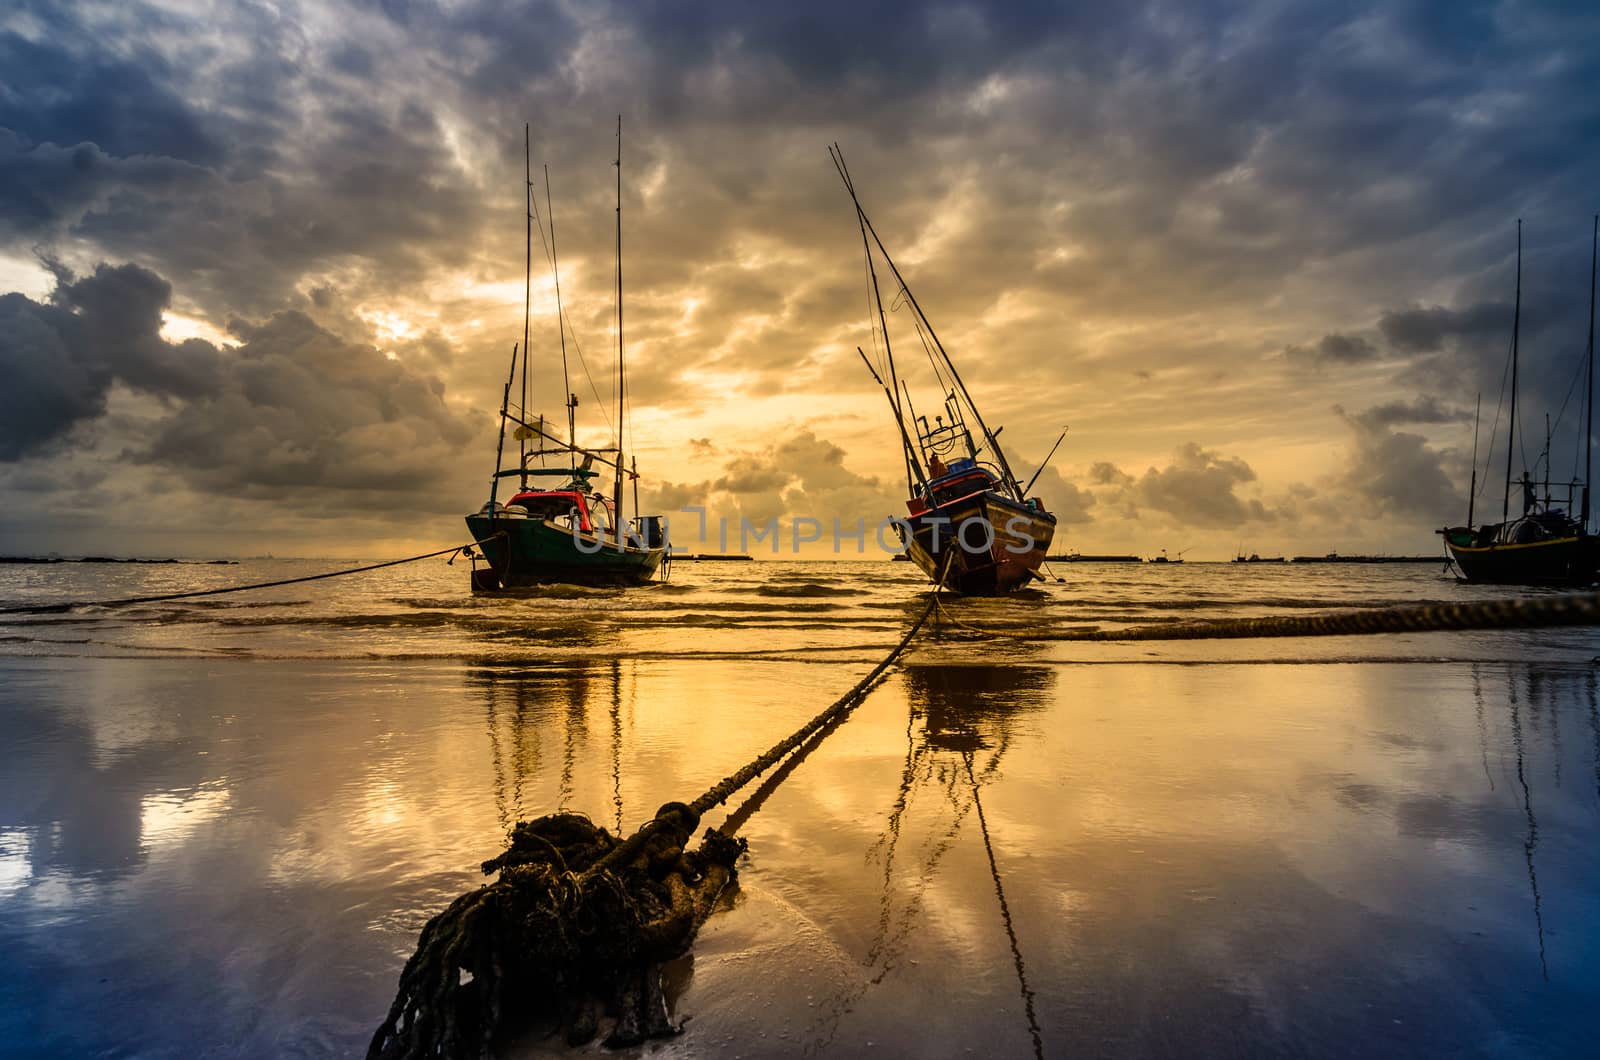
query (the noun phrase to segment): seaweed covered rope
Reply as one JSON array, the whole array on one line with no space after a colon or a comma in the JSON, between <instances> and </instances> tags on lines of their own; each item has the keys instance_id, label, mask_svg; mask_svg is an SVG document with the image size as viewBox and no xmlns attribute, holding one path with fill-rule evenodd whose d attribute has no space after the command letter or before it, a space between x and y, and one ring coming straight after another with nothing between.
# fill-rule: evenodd
<instances>
[{"instance_id":1,"label":"seaweed covered rope","mask_svg":"<svg viewBox=\"0 0 1600 1060\"><path fill-rule=\"evenodd\" d=\"M1219 619L1113 630L1088 629L1016 631L977 627L953 617L936 594L935 603L942 617L959 628L989 637L1006 637L1029 641L1096 641L1100 642L1333 636L1459 631L1481 631L1591 626L1600 625L1600 593L1442 604L1409 605L1305 616L1276 616Z\"/></svg>"},{"instance_id":2,"label":"seaweed covered rope","mask_svg":"<svg viewBox=\"0 0 1600 1060\"><path fill-rule=\"evenodd\" d=\"M722 830L707 828L697 848L688 847L702 816L846 714L863 699L919 631L936 606L931 600L891 652L865 677L799 729L689 803L667 803L629 838L621 841L579 814L555 814L515 825L509 848L481 867L498 878L459 898L424 926L415 952L403 968L395 1001L373 1037L367 1055L375 1060L421 1057L489 1057L498 1041L541 1021L560 1022L571 1045L595 1038L603 1015L615 1020L606 1045L626 1045L674 1033L660 989L660 964L684 953L726 885L736 877L734 864L746 844L733 836L733 817Z\"/></svg>"}]
</instances>

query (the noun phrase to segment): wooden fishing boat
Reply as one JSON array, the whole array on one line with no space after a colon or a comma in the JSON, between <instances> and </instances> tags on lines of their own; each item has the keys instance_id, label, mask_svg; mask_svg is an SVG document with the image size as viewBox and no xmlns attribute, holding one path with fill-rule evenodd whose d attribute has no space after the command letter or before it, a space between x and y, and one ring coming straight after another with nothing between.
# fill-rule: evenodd
<instances>
[{"instance_id":1,"label":"wooden fishing boat","mask_svg":"<svg viewBox=\"0 0 1600 1060\"><path fill-rule=\"evenodd\" d=\"M1061 436L1026 486L1016 478L997 439L1002 428L989 429L933 328L866 215L837 144L829 151L854 205L866 255L871 292L878 319L875 331L883 340L882 374L858 346L862 360L889 400L902 446L908 486L907 517L895 524L909 558L937 585L973 596L1009 593L1043 578L1037 571L1045 559L1058 521L1029 490L1061 442ZM913 316L944 396L933 422L915 413L909 389L896 368L877 276L877 257L885 263Z\"/></svg>"},{"instance_id":2,"label":"wooden fishing boat","mask_svg":"<svg viewBox=\"0 0 1600 1060\"><path fill-rule=\"evenodd\" d=\"M533 224L539 222L525 127L525 206L527 251L524 333L519 355L516 346L503 395L495 465L487 503L465 520L488 567L472 571L472 589L478 591L556 583L601 586L644 584L657 574L667 556L664 522L661 516L624 516L623 480L633 481L635 512L638 508L636 463L624 460L623 440L625 381L622 323L621 161L621 122L619 117L617 137L617 219L616 226L617 372L615 445L589 448L576 444L577 396L571 391L556 258L553 214L549 222L548 252L555 283L567 420L566 438L553 434L543 417L528 417L528 358ZM515 467L504 468L506 431L513 424L520 455ZM609 498L595 486L596 463L614 471L614 490ZM515 479L517 487L506 503L498 501L502 481ZM521 403L513 410L511 395L520 375Z\"/></svg>"},{"instance_id":3,"label":"wooden fishing boat","mask_svg":"<svg viewBox=\"0 0 1600 1060\"><path fill-rule=\"evenodd\" d=\"M1518 479L1512 479L1513 457L1517 449L1517 402L1521 276L1521 225L1518 221L1516 294L1509 368L1510 394L1507 457L1501 522L1473 525L1473 511L1477 490L1477 448L1476 427L1467 524L1438 530L1461 578L1467 582L1577 586L1594 583L1600 570L1600 539L1589 532L1591 455L1593 428L1593 381L1596 267L1600 241L1600 219L1597 215L1592 226L1590 311L1584 406L1584 466L1581 480L1575 473L1567 483L1552 483L1550 476L1551 445L1548 425L1542 457L1544 476L1541 483L1525 468ZM1520 516L1512 518L1510 504L1513 484L1517 485L1522 507Z\"/></svg>"}]
</instances>

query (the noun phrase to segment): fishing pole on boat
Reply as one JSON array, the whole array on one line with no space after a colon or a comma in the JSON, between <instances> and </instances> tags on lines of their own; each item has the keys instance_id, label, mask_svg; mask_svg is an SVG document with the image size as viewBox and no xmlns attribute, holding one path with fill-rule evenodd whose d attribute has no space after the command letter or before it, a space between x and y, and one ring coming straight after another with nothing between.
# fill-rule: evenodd
<instances>
[{"instance_id":1,"label":"fishing pole on boat","mask_svg":"<svg viewBox=\"0 0 1600 1060\"><path fill-rule=\"evenodd\" d=\"M1069 428L1064 427L1058 438L1047 454L1039 467L1023 488L1022 494L1026 495L1032 488L1039 476L1048 465L1051 459L1068 433Z\"/></svg>"}]
</instances>

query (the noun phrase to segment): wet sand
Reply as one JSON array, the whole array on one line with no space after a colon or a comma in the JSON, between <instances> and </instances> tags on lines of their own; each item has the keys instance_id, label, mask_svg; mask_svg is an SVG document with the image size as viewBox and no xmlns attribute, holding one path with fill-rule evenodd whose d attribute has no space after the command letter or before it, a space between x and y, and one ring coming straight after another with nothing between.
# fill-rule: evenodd
<instances>
[{"instance_id":1,"label":"wet sand","mask_svg":"<svg viewBox=\"0 0 1600 1060\"><path fill-rule=\"evenodd\" d=\"M1600 859L1592 840L1600 809L1600 722L1595 671L1585 664L1014 662L936 637L766 796L741 827L751 846L738 883L668 982L683 1037L643 1049L651 1055L1431 1055L1583 1055L1600 985ZM482 879L476 871L516 818L567 807L630 830L662 801L696 794L808 717L866 667L771 659L504 666L431 661L5 659L0 715L10 745L0 790L0 1039L14 1056L348 1055L365 1047L426 918ZM508 1055L563 1051L533 1039Z\"/></svg>"}]
</instances>

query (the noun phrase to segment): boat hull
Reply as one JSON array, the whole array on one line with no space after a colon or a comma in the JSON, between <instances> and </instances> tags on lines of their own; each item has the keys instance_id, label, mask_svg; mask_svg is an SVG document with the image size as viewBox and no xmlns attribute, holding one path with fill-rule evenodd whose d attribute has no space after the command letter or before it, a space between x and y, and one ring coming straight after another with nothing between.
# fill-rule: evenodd
<instances>
[{"instance_id":1,"label":"boat hull","mask_svg":"<svg viewBox=\"0 0 1600 1060\"><path fill-rule=\"evenodd\" d=\"M1037 578L1055 530L1055 519L989 491L946 504L908 518L909 538L905 542L910 559L936 583L966 595L1000 595L1023 588ZM905 539L906 525L899 529Z\"/></svg>"},{"instance_id":2,"label":"boat hull","mask_svg":"<svg viewBox=\"0 0 1600 1060\"><path fill-rule=\"evenodd\" d=\"M1446 533L1446 546L1463 578L1467 581L1494 584L1549 585L1586 585L1595 581L1600 552L1600 540L1584 535L1554 538L1549 540L1519 544L1498 543L1481 546L1468 546L1452 541Z\"/></svg>"},{"instance_id":3,"label":"boat hull","mask_svg":"<svg viewBox=\"0 0 1600 1060\"><path fill-rule=\"evenodd\" d=\"M618 547L613 539L597 542L592 533L575 536L570 529L533 518L492 517L483 513L466 516L466 524L502 589L551 584L572 584L590 586L626 586L646 583L657 573L665 554L664 548ZM474 588L482 588L475 579Z\"/></svg>"}]
</instances>

